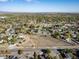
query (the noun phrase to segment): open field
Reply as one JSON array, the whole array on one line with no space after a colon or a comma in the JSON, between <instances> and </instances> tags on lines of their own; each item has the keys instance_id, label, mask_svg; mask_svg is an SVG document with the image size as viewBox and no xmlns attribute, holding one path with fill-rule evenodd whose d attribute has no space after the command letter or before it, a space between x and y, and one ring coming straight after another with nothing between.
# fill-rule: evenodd
<instances>
[{"instance_id":1,"label":"open field","mask_svg":"<svg viewBox=\"0 0 79 59\"><path fill-rule=\"evenodd\" d=\"M36 35L24 35L24 37L23 40L21 41L21 43L19 43L17 42L14 44L14 46L11 45L11 46L9 44L5 43L5 44L0 44L0 48L2 48L2 49L6 50L6 49L10 49L13 48L13 49L30 49L31 48L31 49L42 49L43 48L57 49L57 48L63 49L63 48L79 48L79 45L76 44L76 45L72 45L73 44L67 43L67 42L50 37L52 37L48 36L49 37L39 36L39 35L37 36ZM23 41L24 40L24 41ZM10 46L10 47L9 46ZM5 48L5 49L4 48Z\"/></svg>"}]
</instances>

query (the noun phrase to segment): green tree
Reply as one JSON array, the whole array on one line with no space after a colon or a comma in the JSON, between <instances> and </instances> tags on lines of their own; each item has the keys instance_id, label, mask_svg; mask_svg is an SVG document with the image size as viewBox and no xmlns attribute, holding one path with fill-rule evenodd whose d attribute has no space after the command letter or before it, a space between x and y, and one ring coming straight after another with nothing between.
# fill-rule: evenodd
<instances>
[{"instance_id":1,"label":"green tree","mask_svg":"<svg viewBox=\"0 0 79 59\"><path fill-rule=\"evenodd\" d=\"M11 44L14 44L16 41L16 37L13 36L11 40L10 41Z\"/></svg>"},{"instance_id":2,"label":"green tree","mask_svg":"<svg viewBox=\"0 0 79 59\"><path fill-rule=\"evenodd\" d=\"M42 49L41 51L44 53L48 54L52 52L51 51L50 49Z\"/></svg>"},{"instance_id":3,"label":"green tree","mask_svg":"<svg viewBox=\"0 0 79 59\"><path fill-rule=\"evenodd\" d=\"M77 35L77 39L79 42L79 32Z\"/></svg>"},{"instance_id":4,"label":"green tree","mask_svg":"<svg viewBox=\"0 0 79 59\"><path fill-rule=\"evenodd\" d=\"M55 59L57 58L53 57L52 56L48 54L47 59Z\"/></svg>"},{"instance_id":5,"label":"green tree","mask_svg":"<svg viewBox=\"0 0 79 59\"><path fill-rule=\"evenodd\" d=\"M53 37L59 39L60 37L60 33L59 32L55 32L53 35Z\"/></svg>"}]
</instances>

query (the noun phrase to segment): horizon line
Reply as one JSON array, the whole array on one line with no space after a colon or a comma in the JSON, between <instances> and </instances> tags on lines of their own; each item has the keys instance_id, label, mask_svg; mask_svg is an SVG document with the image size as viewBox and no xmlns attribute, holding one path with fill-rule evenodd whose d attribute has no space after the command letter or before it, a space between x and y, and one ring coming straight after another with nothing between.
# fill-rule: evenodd
<instances>
[{"instance_id":1,"label":"horizon line","mask_svg":"<svg viewBox=\"0 0 79 59\"><path fill-rule=\"evenodd\" d=\"M37 12L33 11L35 12L30 11L32 12L23 11L25 12L21 11L0 11L0 13L79 13L79 12L52 12L54 11L50 12L52 11L46 12L47 11L43 12L41 11L39 12L40 11Z\"/></svg>"}]
</instances>

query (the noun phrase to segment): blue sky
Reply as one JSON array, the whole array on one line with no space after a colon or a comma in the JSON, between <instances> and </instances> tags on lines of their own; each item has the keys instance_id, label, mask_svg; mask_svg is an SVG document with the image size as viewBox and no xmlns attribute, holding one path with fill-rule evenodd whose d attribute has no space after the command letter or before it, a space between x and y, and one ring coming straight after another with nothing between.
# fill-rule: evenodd
<instances>
[{"instance_id":1,"label":"blue sky","mask_svg":"<svg viewBox=\"0 0 79 59\"><path fill-rule=\"evenodd\" d=\"M17 12L78 12L79 14L79 0L0 0L0 11L4 11Z\"/></svg>"}]
</instances>

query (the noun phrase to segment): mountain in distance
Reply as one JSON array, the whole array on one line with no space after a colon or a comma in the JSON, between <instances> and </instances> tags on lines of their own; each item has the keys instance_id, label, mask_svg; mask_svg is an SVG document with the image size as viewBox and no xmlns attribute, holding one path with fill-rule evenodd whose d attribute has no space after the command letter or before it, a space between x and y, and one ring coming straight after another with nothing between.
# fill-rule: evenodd
<instances>
[{"instance_id":1,"label":"mountain in distance","mask_svg":"<svg viewBox=\"0 0 79 59\"><path fill-rule=\"evenodd\" d=\"M21 12L9 11L0 11L0 14L45 14L43 15L47 14L46 15L50 14L55 15L79 15L79 13L73 12Z\"/></svg>"}]
</instances>

